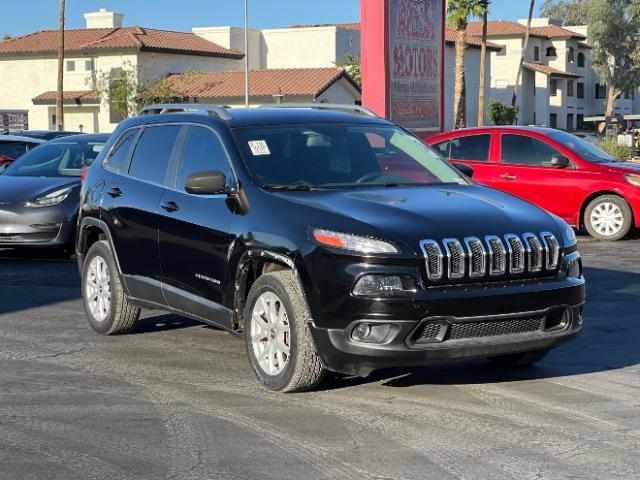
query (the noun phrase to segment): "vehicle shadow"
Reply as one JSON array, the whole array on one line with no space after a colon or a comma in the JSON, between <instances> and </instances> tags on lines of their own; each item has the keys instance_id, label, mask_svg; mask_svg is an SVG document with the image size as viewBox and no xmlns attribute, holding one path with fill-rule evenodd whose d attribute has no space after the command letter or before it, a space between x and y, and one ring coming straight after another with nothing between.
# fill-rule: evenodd
<instances>
[{"instance_id":1,"label":"vehicle shadow","mask_svg":"<svg viewBox=\"0 0 640 480\"><path fill-rule=\"evenodd\" d=\"M586 268L588 298L584 313L584 326L582 334L574 341L560 346L551 352L547 358L535 366L513 369L497 369L484 360L478 360L448 364L438 364L417 368L380 370L365 378L328 376L318 389L337 389L370 383L382 382L385 387L400 388L421 385L449 385L498 383L559 377L595 373L624 368L640 364L640 317L637 306L640 302L640 274L599 268Z\"/></svg>"},{"instance_id":2,"label":"vehicle shadow","mask_svg":"<svg viewBox=\"0 0 640 480\"><path fill-rule=\"evenodd\" d=\"M146 316L136 321L133 330L128 334L131 335L153 333L183 329L200 326L201 327L206 326L201 322L177 315L158 311L157 315Z\"/></svg>"}]
</instances>

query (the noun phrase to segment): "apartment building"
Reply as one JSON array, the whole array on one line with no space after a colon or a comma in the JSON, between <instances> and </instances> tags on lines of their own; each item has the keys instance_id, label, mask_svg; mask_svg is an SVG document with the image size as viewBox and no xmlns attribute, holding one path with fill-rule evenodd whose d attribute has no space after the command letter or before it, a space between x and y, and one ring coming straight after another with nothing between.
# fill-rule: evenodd
<instances>
[{"instance_id":1,"label":"apartment building","mask_svg":"<svg viewBox=\"0 0 640 480\"><path fill-rule=\"evenodd\" d=\"M588 26L562 27L549 18L535 18L532 22L529 44L527 49L518 98L519 115L517 123L525 125L532 124L544 125L569 131L582 128L585 117L604 115L606 108L607 86L603 85L591 65L591 48ZM491 74L490 97L508 103L512 100L519 62L523 52L527 20L515 22L501 20L489 22L488 37L492 43L500 45L502 50L491 53ZM640 112L640 99L632 92L627 92L616 103L616 115L626 115ZM469 33L477 37L482 34L482 22L472 22L469 26Z\"/></svg>"}]
</instances>

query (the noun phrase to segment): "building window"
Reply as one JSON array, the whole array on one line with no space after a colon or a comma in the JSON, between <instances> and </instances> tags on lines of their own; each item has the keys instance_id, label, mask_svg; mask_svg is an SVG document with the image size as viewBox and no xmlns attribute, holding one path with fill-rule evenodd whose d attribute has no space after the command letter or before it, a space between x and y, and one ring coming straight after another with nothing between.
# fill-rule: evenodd
<instances>
[{"instance_id":1,"label":"building window","mask_svg":"<svg viewBox=\"0 0 640 480\"><path fill-rule=\"evenodd\" d=\"M595 87L595 98L598 99L605 99L606 97L606 89L607 91L606 85L600 84L596 84Z\"/></svg>"},{"instance_id":2,"label":"building window","mask_svg":"<svg viewBox=\"0 0 640 480\"><path fill-rule=\"evenodd\" d=\"M578 67L583 68L585 67L586 62L586 58L584 54L584 53L579 52L581 53L578 53L578 62L577 60Z\"/></svg>"},{"instance_id":3,"label":"building window","mask_svg":"<svg viewBox=\"0 0 640 480\"><path fill-rule=\"evenodd\" d=\"M577 98L582 99L584 98L584 90L585 84L581 82L578 82L577 85Z\"/></svg>"},{"instance_id":4,"label":"building window","mask_svg":"<svg viewBox=\"0 0 640 480\"><path fill-rule=\"evenodd\" d=\"M89 72L92 71L93 71L93 60L91 59L87 60L85 60L85 71Z\"/></svg>"},{"instance_id":5,"label":"building window","mask_svg":"<svg viewBox=\"0 0 640 480\"><path fill-rule=\"evenodd\" d=\"M569 47L568 51L567 52L567 59L569 63L575 63L575 51L573 47Z\"/></svg>"},{"instance_id":6,"label":"building window","mask_svg":"<svg viewBox=\"0 0 640 480\"><path fill-rule=\"evenodd\" d=\"M568 80L567 83L567 96L569 97L573 97L574 95L574 81L572 80Z\"/></svg>"},{"instance_id":7,"label":"building window","mask_svg":"<svg viewBox=\"0 0 640 480\"><path fill-rule=\"evenodd\" d=\"M582 129L584 126L584 114L578 114L577 117L577 123L576 128L578 129Z\"/></svg>"},{"instance_id":8,"label":"building window","mask_svg":"<svg viewBox=\"0 0 640 480\"><path fill-rule=\"evenodd\" d=\"M568 113L570 114L567 114L567 124L566 129L569 130L574 130L574 116L572 113Z\"/></svg>"},{"instance_id":9,"label":"building window","mask_svg":"<svg viewBox=\"0 0 640 480\"><path fill-rule=\"evenodd\" d=\"M555 57L557 56L557 52L555 47L551 46L546 49L546 57Z\"/></svg>"},{"instance_id":10,"label":"building window","mask_svg":"<svg viewBox=\"0 0 640 480\"><path fill-rule=\"evenodd\" d=\"M74 72L75 70L75 61L71 60L66 62L66 71L69 72Z\"/></svg>"},{"instance_id":11,"label":"building window","mask_svg":"<svg viewBox=\"0 0 640 480\"><path fill-rule=\"evenodd\" d=\"M506 56L507 54L507 46L505 45L495 54L498 56Z\"/></svg>"},{"instance_id":12,"label":"building window","mask_svg":"<svg viewBox=\"0 0 640 480\"><path fill-rule=\"evenodd\" d=\"M495 88L498 90L503 90L507 89L508 85L508 82L505 80L496 80L495 83Z\"/></svg>"},{"instance_id":13,"label":"building window","mask_svg":"<svg viewBox=\"0 0 640 480\"><path fill-rule=\"evenodd\" d=\"M551 97L553 97L557 96L558 84L558 83L557 79L550 79L549 84L549 93Z\"/></svg>"},{"instance_id":14,"label":"building window","mask_svg":"<svg viewBox=\"0 0 640 480\"><path fill-rule=\"evenodd\" d=\"M553 113L551 113L550 116L550 127L555 129L556 127L557 129L557 114Z\"/></svg>"},{"instance_id":15,"label":"building window","mask_svg":"<svg viewBox=\"0 0 640 480\"><path fill-rule=\"evenodd\" d=\"M534 60L535 62L539 62L540 60L540 47L536 46L534 48Z\"/></svg>"}]
</instances>

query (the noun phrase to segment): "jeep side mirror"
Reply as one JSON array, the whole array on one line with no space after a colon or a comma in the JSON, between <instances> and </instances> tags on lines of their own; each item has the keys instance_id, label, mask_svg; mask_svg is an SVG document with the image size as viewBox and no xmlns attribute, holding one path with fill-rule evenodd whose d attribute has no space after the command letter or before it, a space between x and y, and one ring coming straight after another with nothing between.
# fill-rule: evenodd
<instances>
[{"instance_id":1,"label":"jeep side mirror","mask_svg":"<svg viewBox=\"0 0 640 480\"><path fill-rule=\"evenodd\" d=\"M562 155L554 155L551 160L551 166L555 167L556 168L566 168L570 166L570 162L568 158Z\"/></svg>"},{"instance_id":2,"label":"jeep side mirror","mask_svg":"<svg viewBox=\"0 0 640 480\"><path fill-rule=\"evenodd\" d=\"M458 170L464 174L469 177L473 177L474 173L474 169L470 166L466 164L462 163L455 163L454 165Z\"/></svg>"},{"instance_id":3,"label":"jeep side mirror","mask_svg":"<svg viewBox=\"0 0 640 480\"><path fill-rule=\"evenodd\" d=\"M186 192L195 195L210 195L227 193L226 178L222 172L218 171L203 171L190 175L187 179L184 187Z\"/></svg>"}]
</instances>

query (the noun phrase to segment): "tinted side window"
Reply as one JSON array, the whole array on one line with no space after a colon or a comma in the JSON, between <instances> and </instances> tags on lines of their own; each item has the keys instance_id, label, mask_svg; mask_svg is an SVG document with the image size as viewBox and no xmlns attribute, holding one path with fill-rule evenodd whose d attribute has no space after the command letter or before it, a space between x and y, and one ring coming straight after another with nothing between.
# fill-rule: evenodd
<instances>
[{"instance_id":1,"label":"tinted side window","mask_svg":"<svg viewBox=\"0 0 640 480\"><path fill-rule=\"evenodd\" d=\"M205 171L217 170L223 172L227 179L227 184L231 185L233 181L233 176L228 158L225 149L217 136L212 132L206 128L193 126L189 128L184 145L179 166L176 187L183 190L187 179L192 174Z\"/></svg>"},{"instance_id":2,"label":"tinted side window","mask_svg":"<svg viewBox=\"0 0 640 480\"><path fill-rule=\"evenodd\" d=\"M433 146L444 158L449 159L449 150L451 142L449 141L445 141L434 145Z\"/></svg>"},{"instance_id":3,"label":"tinted side window","mask_svg":"<svg viewBox=\"0 0 640 480\"><path fill-rule=\"evenodd\" d=\"M516 135L502 135L501 141L502 143L502 163L541 166L550 166L553 156L559 155L559 152L547 144L535 139L526 136Z\"/></svg>"},{"instance_id":4,"label":"tinted side window","mask_svg":"<svg viewBox=\"0 0 640 480\"><path fill-rule=\"evenodd\" d=\"M171 157L181 126L177 125L164 126L146 127L136 147L129 172L131 176L159 185L163 184Z\"/></svg>"},{"instance_id":5,"label":"tinted side window","mask_svg":"<svg viewBox=\"0 0 640 480\"><path fill-rule=\"evenodd\" d=\"M489 157L490 144L491 140L491 135L487 134L481 135L472 135L472 136L456 138L451 141L450 158L458 160L483 161L488 161Z\"/></svg>"},{"instance_id":6,"label":"tinted side window","mask_svg":"<svg viewBox=\"0 0 640 480\"><path fill-rule=\"evenodd\" d=\"M111 151L106 161L106 165L111 169L121 171L125 165L132 145L138 132L137 128L127 132L120 138Z\"/></svg>"}]
</instances>

